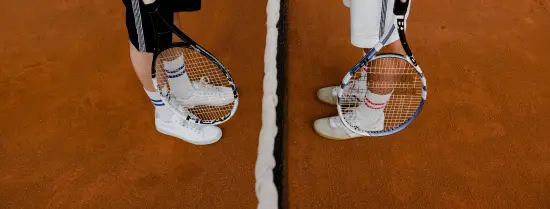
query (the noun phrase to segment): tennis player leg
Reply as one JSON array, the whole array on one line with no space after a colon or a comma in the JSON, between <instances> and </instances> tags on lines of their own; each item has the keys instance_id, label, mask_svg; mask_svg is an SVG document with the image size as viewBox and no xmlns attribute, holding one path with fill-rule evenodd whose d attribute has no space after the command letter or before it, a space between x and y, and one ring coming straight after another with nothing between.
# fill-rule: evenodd
<instances>
[{"instance_id":1,"label":"tennis player leg","mask_svg":"<svg viewBox=\"0 0 550 209\"><path fill-rule=\"evenodd\" d=\"M355 46L362 49L362 56L378 43L383 33L392 27L393 7L393 0L344 0L344 5L350 7L351 25L351 43ZM364 79L350 86L350 88L362 88L367 90L365 95L358 95L359 98L365 98L365 105L359 106L356 111L370 117L358 118L363 120L357 123L363 126L367 126L372 130L381 130L384 126L384 108L391 95L392 91L385 90L365 89L369 79L374 79L366 77L366 71L362 71ZM344 126L339 116L324 118L314 121L314 130L320 135L326 138L340 140L360 137L360 135L354 133ZM337 103L338 86L329 86L318 90L317 95L318 99L326 103L334 105ZM404 50L401 45L397 31L395 31L380 52L390 53L405 54ZM390 82L395 78L389 77L384 77L386 81ZM344 69L343 74L349 69Z\"/></svg>"},{"instance_id":2,"label":"tennis player leg","mask_svg":"<svg viewBox=\"0 0 550 209\"><path fill-rule=\"evenodd\" d=\"M160 94L156 90L153 85L151 77L151 68L153 56L153 50L157 43L155 39L155 34L151 20L147 11L143 4L142 0L122 0L126 8L126 23L128 31L130 43L130 58L135 71L147 95L155 108L155 121L156 129L161 133L175 137L193 144L202 145L211 144L216 142L222 137L222 133L221 129L215 126L200 126L186 121L173 114L164 104L160 98ZM175 9L173 11L167 10L166 17L171 20L174 20L174 12L183 11L195 11L200 9L200 0L191 0L187 1L175 1L170 7ZM173 38L169 32L167 36L158 41L161 44L169 44Z\"/></svg>"}]
</instances>

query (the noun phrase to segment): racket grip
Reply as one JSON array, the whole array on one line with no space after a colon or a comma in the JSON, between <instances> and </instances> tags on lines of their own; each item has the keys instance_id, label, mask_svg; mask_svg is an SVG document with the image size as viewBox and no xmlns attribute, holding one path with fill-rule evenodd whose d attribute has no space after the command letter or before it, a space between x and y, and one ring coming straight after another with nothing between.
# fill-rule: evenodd
<instances>
[{"instance_id":1,"label":"racket grip","mask_svg":"<svg viewBox=\"0 0 550 209\"><path fill-rule=\"evenodd\" d=\"M403 2L400 0L395 0L394 7L394 15L405 15L407 13L408 7L410 0L405 0L405 2Z\"/></svg>"},{"instance_id":2,"label":"racket grip","mask_svg":"<svg viewBox=\"0 0 550 209\"><path fill-rule=\"evenodd\" d=\"M147 5L151 4L155 2L155 0L143 0L144 4Z\"/></svg>"}]
</instances>

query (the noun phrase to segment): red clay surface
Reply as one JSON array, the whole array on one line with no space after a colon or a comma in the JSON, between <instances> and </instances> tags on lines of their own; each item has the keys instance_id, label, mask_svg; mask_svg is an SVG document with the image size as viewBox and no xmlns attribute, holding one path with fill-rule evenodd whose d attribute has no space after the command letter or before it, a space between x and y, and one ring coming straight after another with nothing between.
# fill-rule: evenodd
<instances>
[{"instance_id":1,"label":"red clay surface","mask_svg":"<svg viewBox=\"0 0 550 209\"><path fill-rule=\"evenodd\" d=\"M404 132L390 137L331 142L314 134L311 123L318 118L336 114L336 109L315 100L315 90L320 87L338 83L349 66L360 57L360 51L349 44L349 13L340 0L320 2L310 1L289 1L290 80L289 87L289 197L292 208L550 208L550 146L547 115L550 104L550 60L546 57L550 49L548 1L425 1L414 1L408 32L411 45L427 75L429 88L428 102L419 119ZM154 131L152 109L130 65L121 1L57 1L54 5L23 0L4 2L0 14L0 23L4 28L0 41L0 99L0 208L255 208L254 169L260 125L260 112L265 34L265 1L205 1L202 12L182 14L182 28L220 58L229 67L241 90L241 106L236 116L223 127L225 131L223 140L214 145L197 147Z\"/></svg>"},{"instance_id":2,"label":"red clay surface","mask_svg":"<svg viewBox=\"0 0 550 209\"><path fill-rule=\"evenodd\" d=\"M225 1L203 1L203 11L181 15L182 29L221 59L230 69L241 91L240 109L232 120L223 125L224 137L220 142L209 146L194 146L180 140L157 133L154 127L153 107L148 100L130 64L126 29L124 23L124 8L121 1L55 1L55 5L39 1L4 1L0 14L0 23L3 29L0 38L0 62L3 67L0 75L0 208L255 208L257 203L254 191L254 169L257 153L257 144L261 123L261 109L256 107L261 104L265 34L265 2L245 0Z\"/></svg>"},{"instance_id":3,"label":"red clay surface","mask_svg":"<svg viewBox=\"0 0 550 209\"><path fill-rule=\"evenodd\" d=\"M289 10L289 116L289 199L291 208L541 208L550 208L550 149L548 111L550 107L550 58L549 13L550 1L473 1L413 1L408 30L408 38L416 56L427 75L429 92L427 104L419 119L403 132L389 137L356 139L347 141L331 141L317 136L312 129L314 119L338 114L335 108L316 100L315 91L322 86L338 84L345 73L361 56L361 52L349 43L349 11L340 1L310 1L290 1Z\"/></svg>"}]
</instances>

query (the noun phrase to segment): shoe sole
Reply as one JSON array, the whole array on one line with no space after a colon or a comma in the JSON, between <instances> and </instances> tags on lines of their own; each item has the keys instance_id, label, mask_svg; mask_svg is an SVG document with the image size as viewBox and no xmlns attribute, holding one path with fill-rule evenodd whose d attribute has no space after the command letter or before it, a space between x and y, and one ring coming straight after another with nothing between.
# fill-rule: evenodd
<instances>
[{"instance_id":1,"label":"shoe sole","mask_svg":"<svg viewBox=\"0 0 550 209\"><path fill-rule=\"evenodd\" d=\"M213 144L217 142L221 139L221 136L215 140L211 141L203 142L193 142L183 138L181 138L171 133L158 128L157 126L157 131L163 134L174 137L187 142L196 145L208 145Z\"/></svg>"},{"instance_id":2,"label":"shoe sole","mask_svg":"<svg viewBox=\"0 0 550 209\"><path fill-rule=\"evenodd\" d=\"M339 141L348 140L353 139L362 138L364 138L360 136L358 137L352 137L343 139L341 138L337 138L330 136L324 134L320 132L314 127L313 128L314 130L316 134L317 134L322 137L327 139Z\"/></svg>"}]
</instances>

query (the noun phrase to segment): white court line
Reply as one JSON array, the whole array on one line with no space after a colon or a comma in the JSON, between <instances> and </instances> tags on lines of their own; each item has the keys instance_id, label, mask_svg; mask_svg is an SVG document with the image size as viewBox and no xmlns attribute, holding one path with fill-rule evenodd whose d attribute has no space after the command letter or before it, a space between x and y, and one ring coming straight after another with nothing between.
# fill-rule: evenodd
<instances>
[{"instance_id":1,"label":"white court line","mask_svg":"<svg viewBox=\"0 0 550 209\"><path fill-rule=\"evenodd\" d=\"M278 192L273 180L273 169L276 163L273 153L275 140L278 130L276 123L276 108L278 101L277 92L277 50L278 32L277 25L280 15L280 0L268 0L266 9L267 13L267 32L264 59L264 77L263 88L262 111L262 127L260 132L258 150L258 154L255 171L256 181L255 188L258 201L258 209L278 209Z\"/></svg>"}]
</instances>

